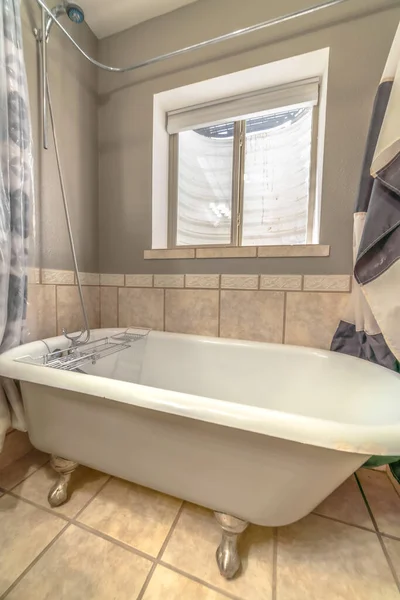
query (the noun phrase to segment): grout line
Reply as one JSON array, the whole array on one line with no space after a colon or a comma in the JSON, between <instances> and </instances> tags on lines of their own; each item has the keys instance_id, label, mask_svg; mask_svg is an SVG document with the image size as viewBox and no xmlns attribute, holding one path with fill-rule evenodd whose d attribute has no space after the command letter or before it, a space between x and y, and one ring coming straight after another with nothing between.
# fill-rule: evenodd
<instances>
[{"instance_id":1,"label":"grout line","mask_svg":"<svg viewBox=\"0 0 400 600\"><path fill-rule=\"evenodd\" d=\"M220 273L218 276L218 333L217 337L221 337L221 309L222 285L222 276Z\"/></svg>"},{"instance_id":2,"label":"grout line","mask_svg":"<svg viewBox=\"0 0 400 600\"><path fill-rule=\"evenodd\" d=\"M163 292L163 330L165 333L166 321L166 290L164 287Z\"/></svg>"},{"instance_id":3,"label":"grout line","mask_svg":"<svg viewBox=\"0 0 400 600\"><path fill-rule=\"evenodd\" d=\"M100 493L105 487L111 479L111 475L109 475L106 479L106 480L99 488L95 493L71 519L72 520L74 520L78 518L81 514L89 505Z\"/></svg>"},{"instance_id":4,"label":"grout line","mask_svg":"<svg viewBox=\"0 0 400 600\"><path fill-rule=\"evenodd\" d=\"M38 472L41 468L45 467L49 462L50 458L43 463L43 464L38 467L31 473L22 479L17 483L7 490L7 491L11 492L12 491L22 483L28 479L33 475Z\"/></svg>"},{"instance_id":5,"label":"grout line","mask_svg":"<svg viewBox=\"0 0 400 600\"><path fill-rule=\"evenodd\" d=\"M120 319L119 302L119 289L121 289L117 286L116 288L117 292L117 300L116 305L117 303L117 327L120 327Z\"/></svg>"},{"instance_id":6,"label":"grout line","mask_svg":"<svg viewBox=\"0 0 400 600\"><path fill-rule=\"evenodd\" d=\"M366 495L363 489L360 480L355 472L355 477L361 493L363 497L365 503L376 531L377 536L388 565L393 577L399 591L400 593L400 581L394 568L391 558L385 545L378 527L377 522L374 516Z\"/></svg>"},{"instance_id":7,"label":"grout line","mask_svg":"<svg viewBox=\"0 0 400 600\"><path fill-rule=\"evenodd\" d=\"M175 517L168 533L163 543L157 556L158 563L161 559L170 540L174 532L183 510L185 502L183 500L181 504L181 505Z\"/></svg>"},{"instance_id":8,"label":"grout line","mask_svg":"<svg viewBox=\"0 0 400 600\"><path fill-rule=\"evenodd\" d=\"M148 574L140 592L136 600L142 600L145 593L151 580L155 570L172 536L176 526L178 522L184 506L184 502L182 501L181 505L175 517L168 533L158 553L157 557Z\"/></svg>"},{"instance_id":9,"label":"grout line","mask_svg":"<svg viewBox=\"0 0 400 600\"><path fill-rule=\"evenodd\" d=\"M277 571L278 549L278 529L275 527L273 530L273 553L272 576L272 600L277 600Z\"/></svg>"},{"instance_id":10,"label":"grout line","mask_svg":"<svg viewBox=\"0 0 400 600\"><path fill-rule=\"evenodd\" d=\"M53 286L55 287L55 335L58 336L58 287L57 285Z\"/></svg>"},{"instance_id":11,"label":"grout line","mask_svg":"<svg viewBox=\"0 0 400 600\"><path fill-rule=\"evenodd\" d=\"M286 319L287 299L287 294L288 293L284 292L283 309L283 316L282 335L282 344L285 344L286 328Z\"/></svg>"},{"instance_id":12,"label":"grout line","mask_svg":"<svg viewBox=\"0 0 400 600\"><path fill-rule=\"evenodd\" d=\"M101 329L102 327L102 289L99 284L99 287L99 325Z\"/></svg>"},{"instance_id":13,"label":"grout line","mask_svg":"<svg viewBox=\"0 0 400 600\"><path fill-rule=\"evenodd\" d=\"M151 567L142 587L136 599L137 600L142 600L145 593L151 580L156 568L159 564L156 562L154 562Z\"/></svg>"},{"instance_id":14,"label":"grout line","mask_svg":"<svg viewBox=\"0 0 400 600\"><path fill-rule=\"evenodd\" d=\"M368 527L352 523L333 517L326 515L321 514L315 511L314 511L310 514L313 514L319 517L327 519L336 522L352 527L366 531L375 534L376 530L372 528L368 528Z\"/></svg>"},{"instance_id":15,"label":"grout line","mask_svg":"<svg viewBox=\"0 0 400 600\"><path fill-rule=\"evenodd\" d=\"M394 478L393 474L387 470L385 471L387 478L388 478L396 493L396 494L400 496L400 484L396 482L393 480ZM390 469L390 467L391 466L387 465L388 469Z\"/></svg>"},{"instance_id":16,"label":"grout line","mask_svg":"<svg viewBox=\"0 0 400 600\"><path fill-rule=\"evenodd\" d=\"M376 533L380 533L379 530L378 526L367 498L357 474L356 472L354 475L364 501L370 516L372 522L374 526L375 530Z\"/></svg>"},{"instance_id":17,"label":"grout line","mask_svg":"<svg viewBox=\"0 0 400 600\"><path fill-rule=\"evenodd\" d=\"M5 599L8 595L20 582L27 574L39 561L46 553L58 540L64 533L70 525L69 521L62 529L45 547L32 561L23 571L0 597L1 600Z\"/></svg>"},{"instance_id":18,"label":"grout line","mask_svg":"<svg viewBox=\"0 0 400 600\"><path fill-rule=\"evenodd\" d=\"M18 495L13 492L9 491L5 493L9 495L38 509L46 512L65 521L70 522L71 518L57 512L53 509L37 503L24 497Z\"/></svg>"},{"instance_id":19,"label":"grout line","mask_svg":"<svg viewBox=\"0 0 400 600\"><path fill-rule=\"evenodd\" d=\"M69 523L73 525L92 534L118 546L128 551L133 554L150 561L153 563L155 562L155 558L148 554L118 539L108 535L101 531L95 529L89 526L82 522L75 519L71 519Z\"/></svg>"},{"instance_id":20,"label":"grout line","mask_svg":"<svg viewBox=\"0 0 400 600\"><path fill-rule=\"evenodd\" d=\"M159 561L159 565L168 569L193 581L226 597L232 600L244 600L237 596L230 593L193 575L182 570L170 564L163 561Z\"/></svg>"}]
</instances>

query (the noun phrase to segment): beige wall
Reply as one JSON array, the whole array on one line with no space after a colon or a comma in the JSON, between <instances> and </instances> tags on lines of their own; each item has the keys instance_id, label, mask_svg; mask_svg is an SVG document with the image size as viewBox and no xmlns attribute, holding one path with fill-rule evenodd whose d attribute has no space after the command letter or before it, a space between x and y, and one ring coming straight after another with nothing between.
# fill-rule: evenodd
<instances>
[{"instance_id":1,"label":"beige wall","mask_svg":"<svg viewBox=\"0 0 400 600\"><path fill-rule=\"evenodd\" d=\"M53 25L48 48L49 74L61 157L79 263L82 270L92 271L98 269L98 150L97 127L97 69L80 56L63 34ZM40 11L33 0L22 0L22 13L25 61L27 70L33 131L36 197L36 265L64 269L72 268L72 262L63 209L62 200L50 128L49 129L50 148L47 152L42 149L40 128L41 119L39 97L39 77L36 41L32 32L33 27L40 27ZM97 55L98 41L86 24L74 26L65 16L62 21L82 47L93 56Z\"/></svg>"},{"instance_id":2,"label":"beige wall","mask_svg":"<svg viewBox=\"0 0 400 600\"><path fill-rule=\"evenodd\" d=\"M315 273L351 273L352 215L358 184L362 159L374 96L400 15L399 3L388 0L353 0L313 15L155 65L133 73L122 75L99 72L99 174L100 271L111 273ZM152 114L153 95L162 91L326 47L331 47L329 76L322 206L321 243L331 245L331 256L326 258L242 259L174 261L143 261L143 251L151 247ZM261 0L199 0L198 2L101 41L99 45L101 61L115 65L127 65L310 5L308 0L285 0L278 3Z\"/></svg>"}]
</instances>

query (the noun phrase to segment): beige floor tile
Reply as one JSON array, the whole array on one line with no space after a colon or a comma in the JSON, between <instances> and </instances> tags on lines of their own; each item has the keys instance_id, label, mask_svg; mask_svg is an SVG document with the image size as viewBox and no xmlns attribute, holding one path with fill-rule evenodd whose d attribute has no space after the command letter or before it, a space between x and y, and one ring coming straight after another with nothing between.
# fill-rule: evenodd
<instances>
[{"instance_id":1,"label":"beige floor tile","mask_svg":"<svg viewBox=\"0 0 400 600\"><path fill-rule=\"evenodd\" d=\"M386 473L367 469L360 469L357 473L367 499L380 531L386 533L400 537L400 497L396 492Z\"/></svg>"},{"instance_id":2,"label":"beige floor tile","mask_svg":"<svg viewBox=\"0 0 400 600\"><path fill-rule=\"evenodd\" d=\"M376 534L313 515L309 516L290 526L278 529L277 593L278 600L398 600L400 595Z\"/></svg>"},{"instance_id":3,"label":"beige floor tile","mask_svg":"<svg viewBox=\"0 0 400 600\"><path fill-rule=\"evenodd\" d=\"M8 600L136 600L152 564L151 562L99 537L71 525L47 552L43 556L9 595Z\"/></svg>"},{"instance_id":4,"label":"beige floor tile","mask_svg":"<svg viewBox=\"0 0 400 600\"><path fill-rule=\"evenodd\" d=\"M227 598L205 586L193 581L162 566L157 566L149 585L142 600L223 600Z\"/></svg>"},{"instance_id":5,"label":"beige floor tile","mask_svg":"<svg viewBox=\"0 0 400 600\"><path fill-rule=\"evenodd\" d=\"M272 530L268 528L250 526L240 539L240 552L242 560L242 571L241 576L229 582L221 577L215 559L215 553L221 539L221 532L211 511L186 503L173 534L162 557L162 561L171 565L223 590L247 600L269 600L272 586Z\"/></svg>"},{"instance_id":6,"label":"beige floor tile","mask_svg":"<svg viewBox=\"0 0 400 600\"><path fill-rule=\"evenodd\" d=\"M64 521L21 500L5 494L0 500L0 595L4 592L61 530L66 525Z\"/></svg>"},{"instance_id":7,"label":"beige floor tile","mask_svg":"<svg viewBox=\"0 0 400 600\"><path fill-rule=\"evenodd\" d=\"M400 541L399 541L384 537L382 537L385 546L388 552L392 562L394 568L398 578L400 581Z\"/></svg>"},{"instance_id":8,"label":"beige floor tile","mask_svg":"<svg viewBox=\"0 0 400 600\"><path fill-rule=\"evenodd\" d=\"M68 517L74 517L93 496L105 482L109 476L85 467L79 466L72 475L69 487L69 500L63 505L52 510ZM45 465L30 477L13 490L15 494L49 508L47 497L52 484L56 481L58 477L54 470L49 465Z\"/></svg>"},{"instance_id":9,"label":"beige floor tile","mask_svg":"<svg viewBox=\"0 0 400 600\"><path fill-rule=\"evenodd\" d=\"M354 476L348 479L323 502L315 509L315 513L338 519L349 523L375 529L356 480Z\"/></svg>"},{"instance_id":10,"label":"beige floor tile","mask_svg":"<svg viewBox=\"0 0 400 600\"><path fill-rule=\"evenodd\" d=\"M0 472L0 486L8 490L16 485L39 469L49 459L49 455L35 449L33 449Z\"/></svg>"},{"instance_id":11,"label":"beige floor tile","mask_svg":"<svg viewBox=\"0 0 400 600\"><path fill-rule=\"evenodd\" d=\"M152 556L156 557L169 531L181 505L181 501L177 499L119 479L112 478L101 492L80 515L79 520L89 526L128 544Z\"/></svg>"},{"instance_id":12,"label":"beige floor tile","mask_svg":"<svg viewBox=\"0 0 400 600\"><path fill-rule=\"evenodd\" d=\"M27 433L18 431L12 431L5 437L3 448L0 454L0 470L4 469L13 462L28 452L32 449L32 445L29 440Z\"/></svg>"}]
</instances>

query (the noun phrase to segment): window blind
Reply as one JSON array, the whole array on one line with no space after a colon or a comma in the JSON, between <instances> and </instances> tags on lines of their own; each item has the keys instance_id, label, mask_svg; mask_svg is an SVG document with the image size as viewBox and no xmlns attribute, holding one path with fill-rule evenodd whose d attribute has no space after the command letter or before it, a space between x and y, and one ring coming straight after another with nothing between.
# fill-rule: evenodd
<instances>
[{"instance_id":1,"label":"window blind","mask_svg":"<svg viewBox=\"0 0 400 600\"><path fill-rule=\"evenodd\" d=\"M251 93L234 96L213 102L205 103L171 111L167 113L167 133L173 134L223 122L240 120L248 116L282 107L297 107L318 105L319 78L316 77L280 86L260 90Z\"/></svg>"}]
</instances>

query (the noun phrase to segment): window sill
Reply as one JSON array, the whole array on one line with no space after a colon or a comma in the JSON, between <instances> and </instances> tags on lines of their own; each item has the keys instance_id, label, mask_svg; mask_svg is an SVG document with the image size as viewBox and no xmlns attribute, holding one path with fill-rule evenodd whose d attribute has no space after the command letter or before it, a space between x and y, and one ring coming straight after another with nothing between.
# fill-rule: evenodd
<instances>
[{"instance_id":1,"label":"window sill","mask_svg":"<svg viewBox=\"0 0 400 600\"><path fill-rule=\"evenodd\" d=\"M146 250L144 253L144 259L156 260L169 259L210 259L214 258L218 259L223 258L275 258L298 257L326 257L330 255L330 245L310 244L306 245L253 246L243 247L206 247L190 248L160 249Z\"/></svg>"}]
</instances>

